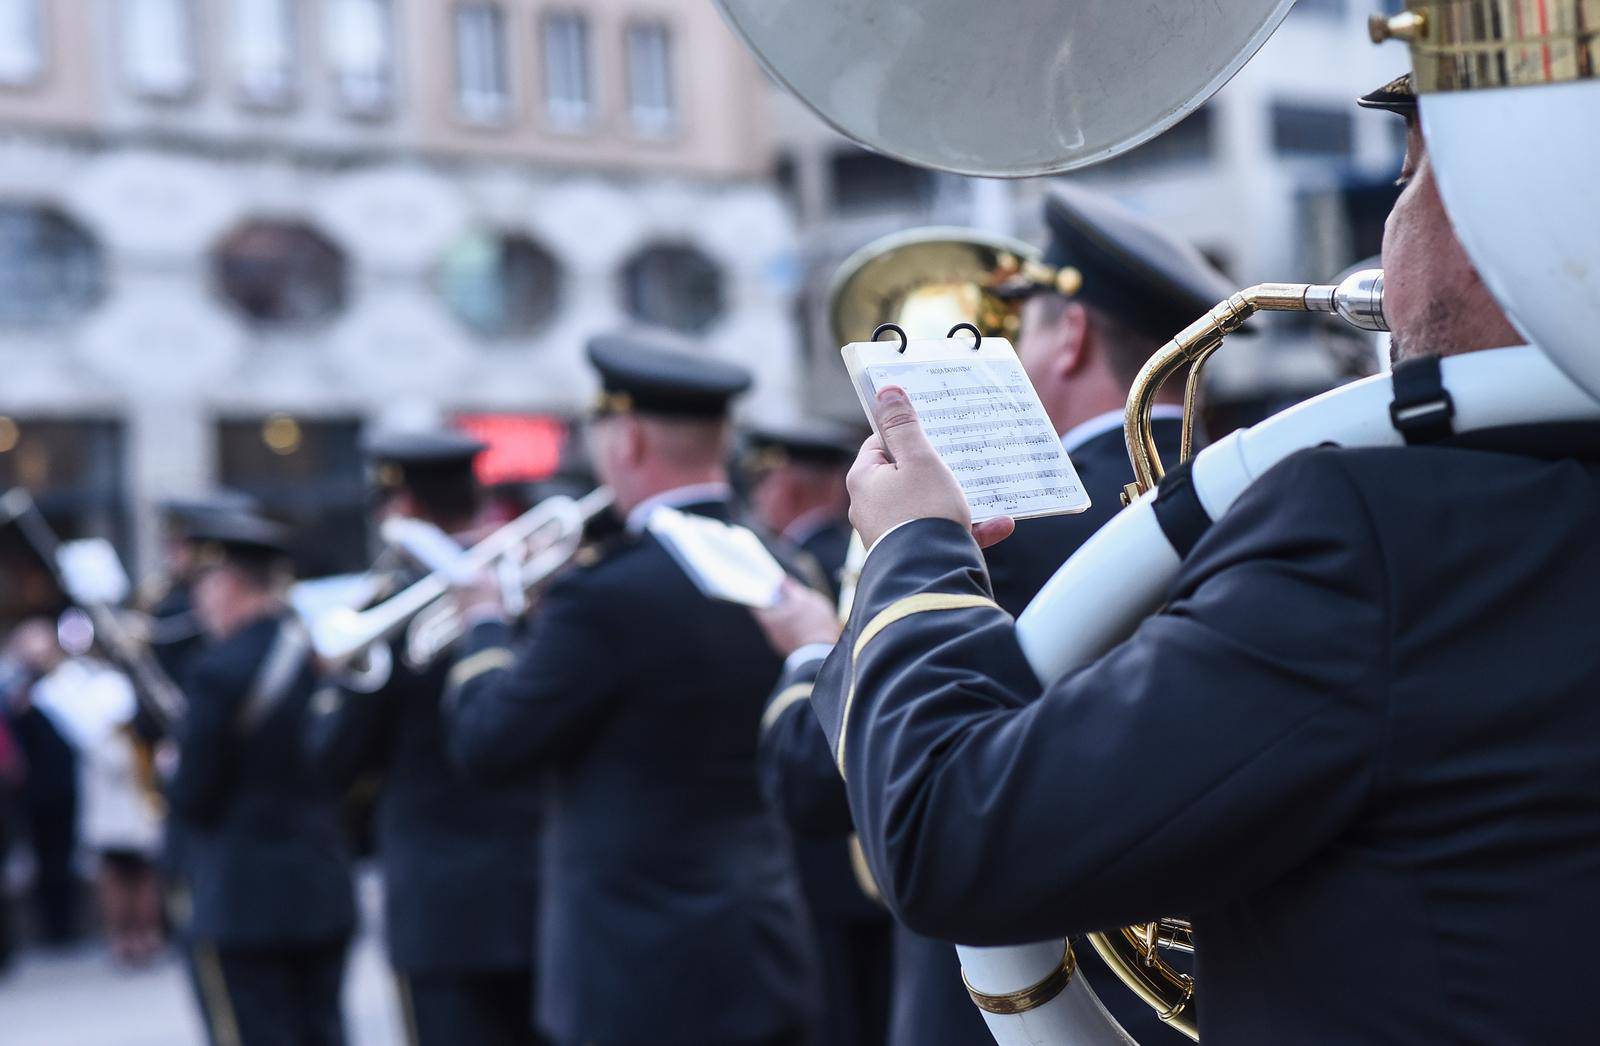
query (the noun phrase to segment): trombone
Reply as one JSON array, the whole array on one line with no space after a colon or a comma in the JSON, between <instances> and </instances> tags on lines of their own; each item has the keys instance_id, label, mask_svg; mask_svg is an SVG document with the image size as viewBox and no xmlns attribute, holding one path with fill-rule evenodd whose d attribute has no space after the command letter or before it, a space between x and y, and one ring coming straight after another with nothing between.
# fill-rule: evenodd
<instances>
[{"instance_id":1,"label":"trombone","mask_svg":"<svg viewBox=\"0 0 1600 1046\"><path fill-rule=\"evenodd\" d=\"M61 592L87 620L92 629L90 642L128 676L141 709L162 732L169 734L187 711L187 698L152 655L148 641L149 619L121 606L131 586L113 547L101 538L61 542L26 489L17 486L0 497L0 523L14 523L30 547L49 570Z\"/></svg>"},{"instance_id":2,"label":"trombone","mask_svg":"<svg viewBox=\"0 0 1600 1046\"><path fill-rule=\"evenodd\" d=\"M343 674L345 685L367 693L386 684L394 668L388 642L405 633L404 660L409 667L420 670L433 664L465 631L465 623L450 596L455 587L488 570L499 579L507 611L518 615L526 609L533 594L577 554L590 521L612 507L613 493L603 486L580 499L560 495L545 500L466 550L446 559L433 539L423 539L405 520L384 528L386 540L411 552L431 570L419 580L368 608L348 604L304 619L313 647L321 660Z\"/></svg>"}]
</instances>

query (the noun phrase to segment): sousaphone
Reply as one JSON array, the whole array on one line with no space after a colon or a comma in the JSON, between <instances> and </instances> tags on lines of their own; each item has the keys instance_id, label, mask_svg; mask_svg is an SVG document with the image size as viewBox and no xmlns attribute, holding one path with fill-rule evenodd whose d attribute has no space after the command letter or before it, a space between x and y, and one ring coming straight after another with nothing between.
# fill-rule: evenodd
<instances>
[{"instance_id":1,"label":"sousaphone","mask_svg":"<svg viewBox=\"0 0 1600 1046\"><path fill-rule=\"evenodd\" d=\"M1117 155L1156 136L1199 107L1247 62L1289 13L1289 0L714 0L769 72L841 133L870 148L920 166L973 175L1022 177L1070 171ZM1405 39L1410 45L1432 162L1454 226L1492 291L1533 345L1446 359L1442 377L1456 432L1535 422L1600 419L1600 350L1600 199L1592 175L1600 163L1600 0L1409 0L1403 14L1373 19L1373 39ZM1383 281L1370 272L1337 288L1271 284L1241 292L1173 339L1141 377L1128 404L1128 438L1138 476L1129 507L1073 556L1018 622L1018 638L1034 670L1046 683L1103 653L1157 607L1182 558L1153 515L1154 486L1163 471L1149 447L1146 407L1158 384L1182 364L1200 364L1248 314L1262 309L1333 312L1368 330L1383 327ZM1058 939L1013 948L959 948L967 985L1001 1046L1128 1043L1075 971L1072 950ZM1392 445L1403 441L1389 378L1380 375L1325 395L1214 444L1195 459L1191 476L1200 509L1215 520L1257 476L1291 452L1321 443ZM1161 960L1163 949L1190 947L1185 924L1169 919L1096 936L1096 946L1131 987L1183 1030L1195 1036L1193 985Z\"/></svg>"}]
</instances>

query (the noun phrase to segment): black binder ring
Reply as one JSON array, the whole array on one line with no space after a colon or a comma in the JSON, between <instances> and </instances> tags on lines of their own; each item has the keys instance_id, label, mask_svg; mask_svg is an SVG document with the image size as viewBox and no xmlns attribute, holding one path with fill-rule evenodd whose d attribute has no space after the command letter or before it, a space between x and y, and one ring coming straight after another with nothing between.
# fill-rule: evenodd
<instances>
[{"instance_id":1,"label":"black binder ring","mask_svg":"<svg viewBox=\"0 0 1600 1046\"><path fill-rule=\"evenodd\" d=\"M980 349L983 338L981 331L973 324L969 322L964 322L953 326L947 334L947 339L953 339L958 332L965 330L971 332L975 339L973 348L975 352Z\"/></svg>"},{"instance_id":2,"label":"black binder ring","mask_svg":"<svg viewBox=\"0 0 1600 1046\"><path fill-rule=\"evenodd\" d=\"M894 323L885 323L878 326L875 330L871 339L876 342L886 331L891 331L899 336L900 342L899 353L904 354L909 344L907 335L902 327Z\"/></svg>"}]
</instances>

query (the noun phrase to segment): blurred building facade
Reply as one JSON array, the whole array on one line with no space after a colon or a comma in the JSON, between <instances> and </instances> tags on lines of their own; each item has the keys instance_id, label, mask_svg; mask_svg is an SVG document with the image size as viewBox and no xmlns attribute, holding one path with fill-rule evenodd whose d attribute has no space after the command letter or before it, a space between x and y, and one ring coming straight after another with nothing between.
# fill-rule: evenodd
<instances>
[{"instance_id":1,"label":"blurred building facade","mask_svg":"<svg viewBox=\"0 0 1600 1046\"><path fill-rule=\"evenodd\" d=\"M1323 282L1377 253L1404 146L1402 122L1387 114L1357 110L1354 98L1405 70L1404 52L1370 45L1365 20L1375 9L1399 10L1399 0L1300 0L1281 29L1239 75L1196 113L1154 141L1114 161L1068 175L1170 225L1212 257L1241 287L1261 281ZM1041 243L1043 181L983 181L923 171L866 152L823 127L788 96L774 90L776 175L798 217L806 291L797 309L806 324L812 409L848 415L856 408L826 325L825 293L829 276L840 261L877 236L918 224L968 225ZM1210 395L1220 423L1252 420L1286 403L1331 386L1340 378L1337 350L1361 352L1365 344L1345 345L1324 324L1273 318L1259 325L1266 337L1238 340L1212 362Z\"/></svg>"},{"instance_id":2,"label":"blurred building facade","mask_svg":"<svg viewBox=\"0 0 1600 1046\"><path fill-rule=\"evenodd\" d=\"M545 468L565 423L581 415L593 388L581 352L588 334L631 321L681 329L712 355L736 356L759 371L756 412L797 397L792 220L769 180L762 78L708 3L614 0L0 0L0 485L27 484L68 531L110 534L152 566L156 501L222 484L255 491L280 513L312 525L309 568L349 567L362 557L360 435L365 428L455 418L515 442L496 460Z\"/></svg>"}]
</instances>

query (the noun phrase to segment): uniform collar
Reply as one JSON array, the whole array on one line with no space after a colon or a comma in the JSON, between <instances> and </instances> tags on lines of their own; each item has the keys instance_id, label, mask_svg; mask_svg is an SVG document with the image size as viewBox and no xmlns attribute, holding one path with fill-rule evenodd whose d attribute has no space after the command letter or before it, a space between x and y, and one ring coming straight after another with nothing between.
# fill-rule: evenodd
<instances>
[{"instance_id":1,"label":"uniform collar","mask_svg":"<svg viewBox=\"0 0 1600 1046\"><path fill-rule=\"evenodd\" d=\"M783 531L782 537L796 546L801 546L835 524L837 518L834 512L826 508L818 508L808 511L795 518Z\"/></svg>"},{"instance_id":2,"label":"uniform collar","mask_svg":"<svg viewBox=\"0 0 1600 1046\"><path fill-rule=\"evenodd\" d=\"M631 534L637 535L645 530L650 514L658 507L684 508L688 506L710 503L727 503L732 497L731 487L726 482L709 482L678 487L661 492L639 503L627 514L626 529Z\"/></svg>"},{"instance_id":3,"label":"uniform collar","mask_svg":"<svg viewBox=\"0 0 1600 1046\"><path fill-rule=\"evenodd\" d=\"M1107 412L1081 423L1066 432L1061 438L1064 449L1070 454L1078 450L1092 440L1113 430L1122 430L1126 413L1121 410ZM1176 404L1155 404L1151 412L1152 420L1176 419L1181 420L1183 413L1182 407Z\"/></svg>"}]
</instances>

